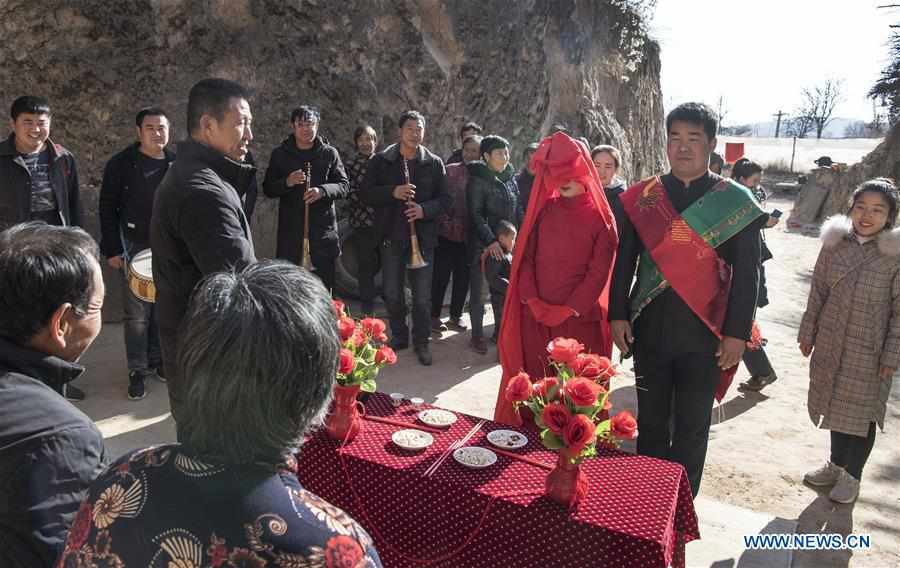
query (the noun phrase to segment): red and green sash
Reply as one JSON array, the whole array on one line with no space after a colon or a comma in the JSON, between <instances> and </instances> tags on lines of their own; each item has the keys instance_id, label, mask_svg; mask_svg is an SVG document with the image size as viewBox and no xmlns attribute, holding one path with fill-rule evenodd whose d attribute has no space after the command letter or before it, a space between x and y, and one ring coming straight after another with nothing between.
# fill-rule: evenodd
<instances>
[{"instance_id":1,"label":"red and green sash","mask_svg":"<svg viewBox=\"0 0 900 568\"><path fill-rule=\"evenodd\" d=\"M638 269L637 285L631 300L631 317L633 322L645 307L670 286L719 339L728 304L731 280L731 267L721 259L715 249L745 228L764 213L748 189L729 179L723 179L680 214L674 208L658 176L634 185L621 195L621 201L644 246Z\"/></svg>"},{"instance_id":2,"label":"red and green sash","mask_svg":"<svg viewBox=\"0 0 900 568\"><path fill-rule=\"evenodd\" d=\"M723 179L680 214L674 208L658 176L634 185L619 197L644 246L639 262L636 286L631 299L631 322L635 320L644 308L670 286L720 340L727 308L731 283L731 267L721 259L715 249L764 214L748 189L729 179ZM737 366L721 371L715 398L721 402L734 376Z\"/></svg>"}]
</instances>

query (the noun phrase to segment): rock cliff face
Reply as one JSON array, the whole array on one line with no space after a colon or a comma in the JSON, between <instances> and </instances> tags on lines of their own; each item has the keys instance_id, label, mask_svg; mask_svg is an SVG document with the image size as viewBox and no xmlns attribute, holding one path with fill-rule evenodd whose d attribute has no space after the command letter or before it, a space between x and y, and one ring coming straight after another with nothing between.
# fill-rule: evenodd
<instances>
[{"instance_id":1,"label":"rock cliff face","mask_svg":"<svg viewBox=\"0 0 900 568\"><path fill-rule=\"evenodd\" d=\"M878 177L886 177L900 181L900 125L895 125L880 144L859 162L843 170L839 168L817 168L812 171L794 206L789 225L794 224L796 229L807 224L811 230L830 216L847 213L853 192L862 182Z\"/></svg>"},{"instance_id":2,"label":"rock cliff face","mask_svg":"<svg viewBox=\"0 0 900 568\"><path fill-rule=\"evenodd\" d=\"M665 164L662 97L660 92L658 47L640 31L640 21L623 0L349 0L127 0L111 3L104 0L0 0L4 20L0 26L0 101L7 105L22 93L48 96L54 109L53 138L70 148L78 159L89 217L88 229L96 233L96 191L106 159L133 139L133 116L139 107L157 103L172 112L175 140L183 138L187 93L195 81L212 75L234 79L254 89L254 152L261 166L260 179L272 148L288 133L289 111L301 103L322 108L321 132L342 150L349 150L353 128L362 121L373 125L387 144L395 139L395 118L406 108L416 108L427 116L426 145L445 157L457 144L456 133L463 120L474 120L512 141L514 161L519 166L521 149L561 121L594 144L610 143L623 149L625 176L631 180L654 172ZM254 221L259 255L266 256L274 252L275 203L261 198Z\"/></svg>"},{"instance_id":3,"label":"rock cliff face","mask_svg":"<svg viewBox=\"0 0 900 568\"><path fill-rule=\"evenodd\" d=\"M867 155L858 163L851 166L838 180L831 192L828 200L823 209L822 219L835 214L846 214L853 191L864 181L877 177L887 177L900 181L900 125L896 125L888 133L883 142Z\"/></svg>"}]
</instances>

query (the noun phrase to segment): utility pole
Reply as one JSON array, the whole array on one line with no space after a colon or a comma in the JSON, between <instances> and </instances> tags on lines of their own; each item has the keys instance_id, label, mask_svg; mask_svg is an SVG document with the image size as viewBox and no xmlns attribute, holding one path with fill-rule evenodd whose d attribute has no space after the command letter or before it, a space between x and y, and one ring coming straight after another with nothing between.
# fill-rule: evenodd
<instances>
[{"instance_id":1,"label":"utility pole","mask_svg":"<svg viewBox=\"0 0 900 568\"><path fill-rule=\"evenodd\" d=\"M775 116L777 120L776 125L775 138L778 138L780 133L780 127L782 119L782 117L786 114L779 110L776 114L772 115Z\"/></svg>"},{"instance_id":2,"label":"utility pole","mask_svg":"<svg viewBox=\"0 0 900 568\"><path fill-rule=\"evenodd\" d=\"M724 119L723 113L724 101L724 96L720 95L718 102L718 116L717 114L718 122L718 128L722 128Z\"/></svg>"}]
</instances>

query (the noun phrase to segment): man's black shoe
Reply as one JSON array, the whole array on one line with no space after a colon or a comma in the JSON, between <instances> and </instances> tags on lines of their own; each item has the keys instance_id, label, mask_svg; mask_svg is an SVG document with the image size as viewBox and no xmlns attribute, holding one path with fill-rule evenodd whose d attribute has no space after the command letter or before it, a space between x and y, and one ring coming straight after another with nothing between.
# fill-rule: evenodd
<instances>
[{"instance_id":1,"label":"man's black shoe","mask_svg":"<svg viewBox=\"0 0 900 568\"><path fill-rule=\"evenodd\" d=\"M140 400L146 396L145 385L145 376L137 371L130 371L129 376L128 398L131 400Z\"/></svg>"},{"instance_id":2,"label":"man's black shoe","mask_svg":"<svg viewBox=\"0 0 900 568\"><path fill-rule=\"evenodd\" d=\"M400 351L408 348L408 342L402 342L393 338L389 342L389 346L395 351Z\"/></svg>"},{"instance_id":3,"label":"man's black shoe","mask_svg":"<svg viewBox=\"0 0 900 568\"><path fill-rule=\"evenodd\" d=\"M417 357L420 363L424 366L432 366L432 356L428 344L424 344L422 345L416 345L414 349Z\"/></svg>"},{"instance_id":4,"label":"man's black shoe","mask_svg":"<svg viewBox=\"0 0 900 568\"><path fill-rule=\"evenodd\" d=\"M68 400L77 402L85 400L85 393L81 390L68 384L63 384L63 396Z\"/></svg>"}]
</instances>

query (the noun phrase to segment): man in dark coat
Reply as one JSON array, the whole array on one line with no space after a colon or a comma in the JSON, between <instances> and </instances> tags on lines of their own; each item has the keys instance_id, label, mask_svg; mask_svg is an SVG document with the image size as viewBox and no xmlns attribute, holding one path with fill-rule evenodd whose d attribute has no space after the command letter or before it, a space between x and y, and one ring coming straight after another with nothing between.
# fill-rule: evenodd
<instances>
[{"instance_id":1,"label":"man in dark coat","mask_svg":"<svg viewBox=\"0 0 900 568\"><path fill-rule=\"evenodd\" d=\"M103 438L93 421L60 395L64 385L85 371L77 361L101 330L101 310L105 292L95 241L81 229L28 222L0 232L0 566L14 568L52 567L64 546L66 535L92 480L101 472L106 462Z\"/></svg>"},{"instance_id":2,"label":"man in dark coat","mask_svg":"<svg viewBox=\"0 0 900 568\"><path fill-rule=\"evenodd\" d=\"M335 278L335 259L340 255L340 243L334 201L346 198L349 190L349 181L338 151L317 134L321 116L318 110L309 106L302 106L292 111L290 120L293 131L272 153L263 184L263 190L266 196L279 199L279 211L276 256L300 265L302 261L305 204L309 204L309 230L310 254L313 268L328 290L333 290ZM306 178L306 166L310 167L311 179Z\"/></svg>"},{"instance_id":3,"label":"man in dark coat","mask_svg":"<svg viewBox=\"0 0 900 568\"><path fill-rule=\"evenodd\" d=\"M639 413L638 453L675 461L685 466L694 495L698 493L705 461L714 396L722 380L722 372L736 367L750 338L757 296L760 219L748 213L758 208L749 193L737 188L738 194L745 193L747 214L721 221L721 227L738 226L739 217L747 224L715 248L696 234L696 230L679 215L696 204L698 208L713 200L700 200L715 187L722 196L734 189L708 169L709 157L716 145L717 118L714 111L702 104L687 103L674 109L667 117L667 155L672 168L668 174L636 184L620 195L626 212L619 230L620 239L609 300L609 317L614 342L622 353L634 353ZM718 269L713 270L713 280L730 268L731 284L703 298L726 296L727 304L693 301L703 283L710 282L703 270L709 267L708 258L717 258ZM668 227L657 223L657 218L640 217L656 210L660 203L672 203ZM645 242L638 229L662 231L666 249L649 239ZM693 263L687 287L679 285L686 275L670 267ZM655 287L651 276L662 274L663 282ZM638 280L629 298L637 266ZM642 255L646 248L655 255ZM654 272L654 260L660 270ZM700 244L711 248L698 249Z\"/></svg>"},{"instance_id":4,"label":"man in dark coat","mask_svg":"<svg viewBox=\"0 0 900 568\"><path fill-rule=\"evenodd\" d=\"M410 331L406 321L408 309L404 292L404 283L407 279L412 293L412 338L416 354L422 365L432 365L432 358L429 346L433 255L437 240L436 219L450 207L452 199L448 191L445 168L442 160L422 145L425 131L425 118L418 111L406 111L399 118L400 141L374 156L369 162L360 196L362 202L375 207L375 227L378 240L382 243L383 287L391 325L391 346L396 350L408 347ZM427 264L423 267L406 269L411 257L411 223L415 223L421 254Z\"/></svg>"},{"instance_id":5,"label":"man in dark coat","mask_svg":"<svg viewBox=\"0 0 900 568\"><path fill-rule=\"evenodd\" d=\"M145 380L150 377L160 378L161 359L155 305L135 296L128 285L128 264L135 255L150 247L150 230L153 202L156 190L175 158L174 153L167 148L170 122L164 111L154 106L139 110L135 120L138 140L111 158L105 168L99 199L99 213L102 239L100 248L110 267L118 271L123 291L124 333L129 376L128 396L132 401L145 397Z\"/></svg>"},{"instance_id":6,"label":"man in dark coat","mask_svg":"<svg viewBox=\"0 0 900 568\"><path fill-rule=\"evenodd\" d=\"M79 226L81 222L78 176L74 156L62 146L49 139L51 124L51 110L48 102L43 97L23 96L15 100L11 108L11 127L13 131L5 141L0 142L0 230L28 220L41 220L53 225Z\"/></svg>"},{"instance_id":7,"label":"man in dark coat","mask_svg":"<svg viewBox=\"0 0 900 568\"><path fill-rule=\"evenodd\" d=\"M151 242L164 373L169 383L169 394L173 418L179 420L180 380L177 365L177 331L195 285L207 274L233 268L239 268L256 261L249 224L240 198L253 178L255 169L244 161L252 138L251 125L252 117L245 87L228 80L215 78L201 80L191 89L187 109L189 138L178 145L177 159L157 189L152 216Z\"/></svg>"},{"instance_id":8,"label":"man in dark coat","mask_svg":"<svg viewBox=\"0 0 900 568\"><path fill-rule=\"evenodd\" d=\"M539 147L539 143L531 143L523 150L523 162L522 167L516 175L516 182L521 200L523 205L523 209L526 213L534 180L534 174L530 168L529 164L531 157Z\"/></svg>"}]
</instances>

